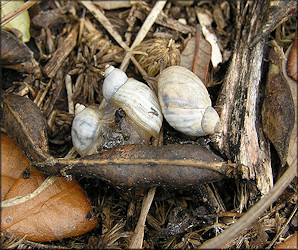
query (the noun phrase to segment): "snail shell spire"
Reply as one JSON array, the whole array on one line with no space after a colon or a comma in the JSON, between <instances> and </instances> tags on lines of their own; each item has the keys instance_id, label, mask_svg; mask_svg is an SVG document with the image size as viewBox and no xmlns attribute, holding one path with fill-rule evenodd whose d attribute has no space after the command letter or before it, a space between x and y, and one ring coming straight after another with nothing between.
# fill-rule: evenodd
<instances>
[{"instance_id":1,"label":"snail shell spire","mask_svg":"<svg viewBox=\"0 0 298 250\"><path fill-rule=\"evenodd\" d=\"M128 78L126 74L121 70L110 65L106 65L105 74L105 79L103 83L103 95L106 100L106 101L110 103L110 100L116 91L126 82Z\"/></svg>"}]
</instances>

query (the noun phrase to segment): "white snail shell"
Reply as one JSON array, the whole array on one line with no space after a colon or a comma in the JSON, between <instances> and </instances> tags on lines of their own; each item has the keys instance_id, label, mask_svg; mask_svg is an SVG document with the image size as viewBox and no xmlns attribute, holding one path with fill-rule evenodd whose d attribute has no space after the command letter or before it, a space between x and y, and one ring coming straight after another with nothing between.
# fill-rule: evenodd
<instances>
[{"instance_id":1,"label":"white snail shell","mask_svg":"<svg viewBox=\"0 0 298 250\"><path fill-rule=\"evenodd\" d=\"M157 137L160 131L162 124L163 117L161 111L157 98L153 91L149 87L143 83L132 78L128 78L124 72L112 66L107 65L105 72L105 79L103 85L103 95L107 102L113 104L118 108L122 108L125 112L128 117L143 130L148 132L151 136Z\"/></svg>"},{"instance_id":2,"label":"white snail shell","mask_svg":"<svg viewBox=\"0 0 298 250\"><path fill-rule=\"evenodd\" d=\"M170 125L181 133L192 136L202 136L219 132L221 128L219 115L211 105L211 100L207 90L202 81L191 71L181 66L170 66L161 72L158 81L158 97L164 117Z\"/></svg>"},{"instance_id":3,"label":"white snail shell","mask_svg":"<svg viewBox=\"0 0 298 250\"><path fill-rule=\"evenodd\" d=\"M80 104L76 104L75 115L72 124L71 134L73 145L78 153L83 156L84 155L88 155L93 154L97 152L97 148L101 146L104 142L102 135L109 125L104 123L102 120L102 116L98 108L94 107L86 107Z\"/></svg>"}]
</instances>

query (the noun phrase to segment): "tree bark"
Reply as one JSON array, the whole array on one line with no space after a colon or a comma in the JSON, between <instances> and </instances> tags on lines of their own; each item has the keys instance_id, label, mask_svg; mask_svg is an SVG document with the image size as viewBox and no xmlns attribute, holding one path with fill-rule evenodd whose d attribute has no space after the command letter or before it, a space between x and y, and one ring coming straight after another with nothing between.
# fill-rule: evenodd
<instances>
[{"instance_id":1,"label":"tree bark","mask_svg":"<svg viewBox=\"0 0 298 250\"><path fill-rule=\"evenodd\" d=\"M263 134L261 122L261 102L264 90L264 84L261 80L264 52L264 47L266 39L265 33L269 34L268 26L272 26L271 31L281 20L285 20L293 10L295 3L291 1L281 1L278 9L271 1L256 0L258 1L237 1L236 31L236 37L234 47L234 51L225 81L215 107L220 115L222 124L222 130L221 134L213 136L213 141L221 153L233 162L244 165L243 178L251 180L256 180L257 187L262 194L266 194L273 185L273 180L270 155L270 145L268 140ZM284 9L280 13L280 8Z\"/></svg>"}]
</instances>

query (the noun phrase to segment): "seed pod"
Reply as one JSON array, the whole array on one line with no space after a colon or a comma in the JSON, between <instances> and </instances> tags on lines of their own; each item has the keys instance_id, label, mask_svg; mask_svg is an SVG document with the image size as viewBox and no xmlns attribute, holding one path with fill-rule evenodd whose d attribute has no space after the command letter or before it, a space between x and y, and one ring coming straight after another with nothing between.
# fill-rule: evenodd
<instances>
[{"instance_id":1,"label":"seed pod","mask_svg":"<svg viewBox=\"0 0 298 250\"><path fill-rule=\"evenodd\" d=\"M51 158L44 162L36 163L36 167L40 170L48 174L59 174L62 169L66 168L66 173L76 175L88 177L96 177L107 181L110 183L120 187L137 188L145 188L157 185L169 188L186 187L190 188L199 186L200 184L219 180L225 177L230 168L223 159L208 150L196 145L169 145L157 146L135 145L125 145L101 153L75 159L65 159Z\"/></svg>"}]
</instances>

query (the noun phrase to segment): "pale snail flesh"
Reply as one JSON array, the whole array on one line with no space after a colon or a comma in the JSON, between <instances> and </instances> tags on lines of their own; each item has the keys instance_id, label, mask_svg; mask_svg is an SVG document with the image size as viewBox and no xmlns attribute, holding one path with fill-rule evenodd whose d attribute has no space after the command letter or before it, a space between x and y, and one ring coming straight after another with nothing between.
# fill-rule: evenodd
<instances>
[{"instance_id":1,"label":"pale snail flesh","mask_svg":"<svg viewBox=\"0 0 298 250\"><path fill-rule=\"evenodd\" d=\"M160 131L162 124L163 117L161 111L159 103L157 98L153 91L145 84L132 78L128 78L124 72L112 66L107 65L105 72L105 79L103 85L103 95L107 102L113 104L118 108L122 108L125 112L128 117L138 126L144 131L148 133L152 136L157 137Z\"/></svg>"},{"instance_id":2,"label":"pale snail flesh","mask_svg":"<svg viewBox=\"0 0 298 250\"><path fill-rule=\"evenodd\" d=\"M221 129L221 125L219 116L216 111L212 106L208 91L201 80L191 71L181 66L170 66L162 71L158 80L158 97L163 115L169 124L178 131L189 136L201 136L213 134L219 132Z\"/></svg>"}]
</instances>

